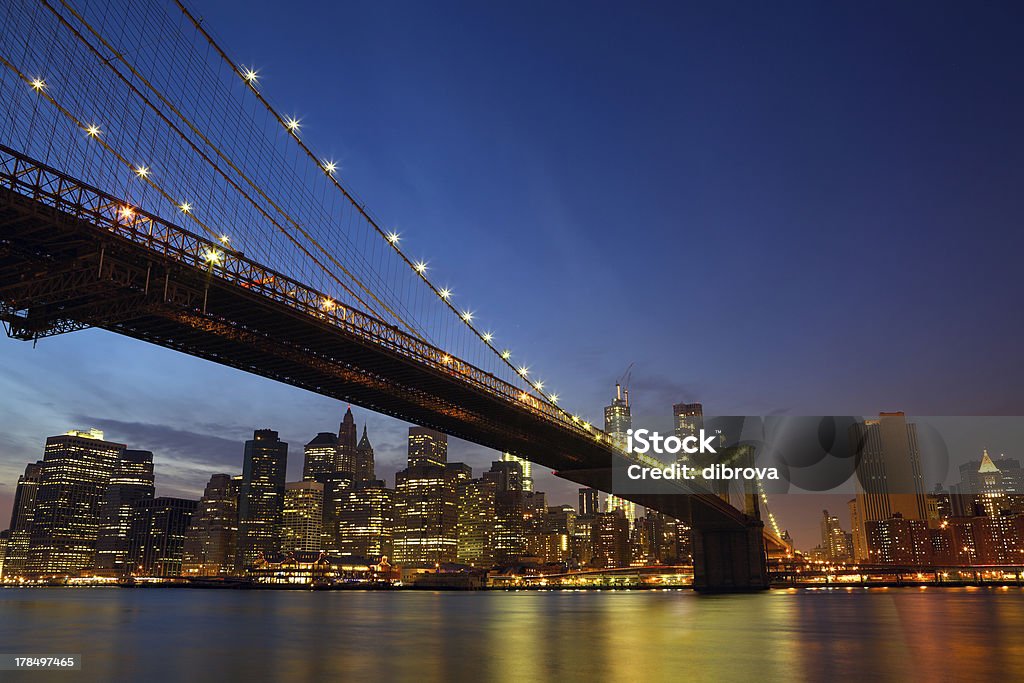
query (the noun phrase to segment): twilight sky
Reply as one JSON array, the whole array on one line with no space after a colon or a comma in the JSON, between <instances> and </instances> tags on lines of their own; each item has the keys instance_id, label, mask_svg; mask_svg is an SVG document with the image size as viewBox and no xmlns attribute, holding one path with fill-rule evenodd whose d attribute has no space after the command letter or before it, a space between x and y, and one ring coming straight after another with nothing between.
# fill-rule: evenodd
<instances>
[{"instance_id":1,"label":"twilight sky","mask_svg":"<svg viewBox=\"0 0 1024 683\"><path fill-rule=\"evenodd\" d=\"M1019 46L1024 10L1018 3L654 3L300 2L195 2L192 9L241 62L259 67L263 90L275 103L301 114L306 137L341 161L341 177L459 292L470 292L475 305L549 381L567 407L597 421L618 377L631 362L635 423L667 428L672 402L699 399L715 414L870 414L892 409L920 415L1024 415L1020 262L1024 208L1024 54ZM275 427L291 445L290 473L299 478L302 445L320 430L336 430L343 404L104 332L88 331L31 345L0 339L0 527L5 526L15 482L25 462L41 457L43 438L73 427L101 427L110 439L154 450L161 493L197 495L211 472L240 472L243 442L254 428ZM359 424L368 419L380 466L390 479L404 457L404 424L357 410ZM792 496L773 505L802 548L814 545L821 505ZM575 502L575 487L542 475L551 503ZM451 449L479 469L495 455L467 443ZM1024 457L1024 445L1008 444L1007 456Z\"/></svg>"}]
</instances>

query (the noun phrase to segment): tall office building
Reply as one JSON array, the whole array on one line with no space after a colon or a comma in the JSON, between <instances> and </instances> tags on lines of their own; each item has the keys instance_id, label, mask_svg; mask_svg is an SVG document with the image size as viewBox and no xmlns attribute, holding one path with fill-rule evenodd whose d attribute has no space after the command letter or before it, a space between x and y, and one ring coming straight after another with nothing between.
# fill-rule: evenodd
<instances>
[{"instance_id":1,"label":"tall office building","mask_svg":"<svg viewBox=\"0 0 1024 683\"><path fill-rule=\"evenodd\" d=\"M593 555L591 565L598 568L612 568L629 566L631 558L630 535L630 522L621 511L603 513L595 516L591 526L592 548Z\"/></svg>"},{"instance_id":2,"label":"tall office building","mask_svg":"<svg viewBox=\"0 0 1024 683\"><path fill-rule=\"evenodd\" d=\"M323 549L322 528L323 520L324 484L314 481L286 482L282 520L281 552L306 551L316 552Z\"/></svg>"},{"instance_id":3,"label":"tall office building","mask_svg":"<svg viewBox=\"0 0 1024 683\"><path fill-rule=\"evenodd\" d=\"M492 546L496 562L506 564L514 562L521 556L525 554L526 542L524 511L524 494L521 468L518 462L499 461L492 463L491 468L483 474L483 479L494 481L495 510ZM538 498L543 502L543 493Z\"/></svg>"},{"instance_id":4,"label":"tall office building","mask_svg":"<svg viewBox=\"0 0 1024 683\"><path fill-rule=\"evenodd\" d=\"M385 487L384 481L375 480L371 481L359 481L346 490L336 511L337 527L337 551L339 555L357 556L378 562L384 557L390 558L393 552L394 512L394 491Z\"/></svg>"},{"instance_id":5,"label":"tall office building","mask_svg":"<svg viewBox=\"0 0 1024 683\"><path fill-rule=\"evenodd\" d=\"M983 450L982 458L959 466L960 482L951 487L950 496L954 515L960 516L973 516L980 512L989 517L997 518L1004 509L1022 513L1021 504L1024 500L1021 496L1024 492L1024 473L1019 460L1003 457L998 458L998 463L989 455L987 450Z\"/></svg>"},{"instance_id":6,"label":"tall office building","mask_svg":"<svg viewBox=\"0 0 1024 683\"><path fill-rule=\"evenodd\" d=\"M110 576L125 576L131 572L132 567L129 555L129 535L134 509L137 502L154 498L153 452L140 450L125 450L122 454L117 470L111 479L101 505L101 524L97 540L95 567L98 573Z\"/></svg>"},{"instance_id":7,"label":"tall office building","mask_svg":"<svg viewBox=\"0 0 1024 683\"><path fill-rule=\"evenodd\" d=\"M408 466L413 467L423 465L431 465L444 466L447 462L447 435L432 429L424 427L410 427L408 433Z\"/></svg>"},{"instance_id":8,"label":"tall office building","mask_svg":"<svg viewBox=\"0 0 1024 683\"><path fill-rule=\"evenodd\" d=\"M366 425L364 424L363 432L355 450L355 478L356 482L371 482L376 480L375 473L374 450L368 438Z\"/></svg>"},{"instance_id":9,"label":"tall office building","mask_svg":"<svg viewBox=\"0 0 1024 683\"><path fill-rule=\"evenodd\" d=\"M597 489L591 488L580 488L578 493L579 497L578 514L591 516L601 512L600 505L600 493Z\"/></svg>"},{"instance_id":10,"label":"tall office building","mask_svg":"<svg viewBox=\"0 0 1024 683\"><path fill-rule=\"evenodd\" d=\"M509 462L515 462L520 465L522 473L522 483L524 491L529 492L534 491L534 484L532 476L532 463L529 461L506 452L502 454L502 461Z\"/></svg>"},{"instance_id":11,"label":"tall office building","mask_svg":"<svg viewBox=\"0 0 1024 683\"><path fill-rule=\"evenodd\" d=\"M25 572L34 576L73 575L93 566L100 523L101 504L111 478L118 468L125 445L104 440L102 431L94 430L85 431L73 430L63 435L46 439L42 473L37 494Z\"/></svg>"},{"instance_id":12,"label":"tall office building","mask_svg":"<svg viewBox=\"0 0 1024 683\"><path fill-rule=\"evenodd\" d=\"M187 576L224 576L234 573L238 536L238 500L241 478L223 474L213 474L207 484L186 535L183 550L182 573Z\"/></svg>"},{"instance_id":13,"label":"tall office building","mask_svg":"<svg viewBox=\"0 0 1024 683\"><path fill-rule=\"evenodd\" d=\"M628 389L624 390L617 382L616 387L616 395L611 404L604 408L605 430L615 445L624 450L627 448L628 438L627 433L631 426L631 413ZM606 512L613 512L621 509L631 524L637 518L637 508L635 503L631 502L610 494L606 500Z\"/></svg>"},{"instance_id":14,"label":"tall office building","mask_svg":"<svg viewBox=\"0 0 1024 683\"><path fill-rule=\"evenodd\" d=\"M927 520L927 509L917 440L916 425L907 423L904 412L880 413L879 418L852 425L849 432L852 447L860 456L855 479L856 489L856 515L862 528L859 533L866 546L870 545L866 525L870 522L887 520L898 514L905 520ZM854 538L858 537L858 530L854 530ZM855 558L864 561L867 556ZM870 552L870 546L862 549Z\"/></svg>"},{"instance_id":15,"label":"tall office building","mask_svg":"<svg viewBox=\"0 0 1024 683\"><path fill-rule=\"evenodd\" d=\"M688 436L697 436L703 427L703 407L701 403L679 403L673 405L673 413L675 434L678 438L682 439Z\"/></svg>"},{"instance_id":16,"label":"tall office building","mask_svg":"<svg viewBox=\"0 0 1024 683\"><path fill-rule=\"evenodd\" d=\"M246 442L239 508L239 539L236 566L244 571L263 555L276 553L280 550L282 517L284 500L288 444L279 440L276 430L256 430L253 439Z\"/></svg>"},{"instance_id":17,"label":"tall office building","mask_svg":"<svg viewBox=\"0 0 1024 683\"><path fill-rule=\"evenodd\" d=\"M394 558L396 563L408 565L427 565L457 561L458 485L471 477L471 470L462 463L447 463L447 435L428 428L410 427L408 439L408 467L396 473L395 507Z\"/></svg>"},{"instance_id":18,"label":"tall office building","mask_svg":"<svg viewBox=\"0 0 1024 683\"><path fill-rule=\"evenodd\" d=\"M349 493L355 484L352 473L346 472L336 472L326 478L324 485L323 532L322 548L326 551L332 553L339 553L343 544L342 531L339 527L339 521L342 510L349 500Z\"/></svg>"},{"instance_id":19,"label":"tall office building","mask_svg":"<svg viewBox=\"0 0 1024 683\"><path fill-rule=\"evenodd\" d=\"M458 510L457 559L459 563L479 567L489 567L495 563L495 556L493 540L496 512L495 479L479 478L462 482L458 488L459 505Z\"/></svg>"},{"instance_id":20,"label":"tall office building","mask_svg":"<svg viewBox=\"0 0 1024 683\"><path fill-rule=\"evenodd\" d=\"M137 575L151 577L169 577L182 575L183 552L186 534L199 501L170 497L158 497L139 501L134 504L129 533L128 554L131 570Z\"/></svg>"},{"instance_id":21,"label":"tall office building","mask_svg":"<svg viewBox=\"0 0 1024 683\"><path fill-rule=\"evenodd\" d=\"M454 562L457 556L458 484L461 478L455 468L435 465L414 465L396 473L394 555L396 563L407 565L423 565Z\"/></svg>"},{"instance_id":22,"label":"tall office building","mask_svg":"<svg viewBox=\"0 0 1024 683\"><path fill-rule=\"evenodd\" d=\"M0 580L5 576L5 565L7 552L10 536L10 530L0 531Z\"/></svg>"},{"instance_id":23,"label":"tall office building","mask_svg":"<svg viewBox=\"0 0 1024 683\"><path fill-rule=\"evenodd\" d=\"M5 573L9 576L20 576L24 571L28 555L30 535L35 512L36 500L43 469L43 461L27 464L24 474L19 476L16 489L10 524L5 563Z\"/></svg>"},{"instance_id":24,"label":"tall office building","mask_svg":"<svg viewBox=\"0 0 1024 683\"><path fill-rule=\"evenodd\" d=\"M335 434L327 432L321 432L304 446L303 480L325 483L327 477L338 471L338 438Z\"/></svg>"},{"instance_id":25,"label":"tall office building","mask_svg":"<svg viewBox=\"0 0 1024 683\"><path fill-rule=\"evenodd\" d=\"M336 471L354 474L356 469L357 430L350 406L345 413L339 427L338 438L338 457Z\"/></svg>"},{"instance_id":26,"label":"tall office building","mask_svg":"<svg viewBox=\"0 0 1024 683\"><path fill-rule=\"evenodd\" d=\"M823 510L820 526L821 532L821 546L827 558L833 561L844 561L852 558L853 554L851 535L845 532L840 525L838 516L830 515L828 510Z\"/></svg>"}]
</instances>

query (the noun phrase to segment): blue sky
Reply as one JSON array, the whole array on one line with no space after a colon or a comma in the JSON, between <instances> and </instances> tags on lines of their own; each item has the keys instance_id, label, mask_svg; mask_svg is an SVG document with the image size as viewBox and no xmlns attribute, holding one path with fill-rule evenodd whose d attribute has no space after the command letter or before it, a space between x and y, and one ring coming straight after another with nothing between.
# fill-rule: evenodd
<instances>
[{"instance_id":1,"label":"blue sky","mask_svg":"<svg viewBox=\"0 0 1024 683\"><path fill-rule=\"evenodd\" d=\"M567 406L597 420L618 375L635 362L631 388L638 422L666 421L675 400L702 400L710 414L870 414L893 409L915 414L1022 415L1021 217L1024 206L1024 96L1019 31L1024 15L1015 3L662 3L291 3L194 2L191 7L240 62L259 67L263 91L284 110L302 115L304 137L342 162L342 177L389 225L400 225L413 252L429 255L433 271L456 288L547 377ZM40 456L43 437L76 426L103 426L110 438L155 448L161 485L169 492L197 494L211 471L238 471L244 437L257 427L276 427L291 444L295 472L301 445L319 430L335 429L344 405L100 331L91 331L29 345L0 340L0 404L5 417L0 444L0 520L6 516L14 480L25 462ZM402 424L358 411L390 472L402 459ZM494 454L463 444L453 452L483 466ZM813 536L816 523L793 511L783 522ZM570 501L573 487L548 480L553 502Z\"/></svg>"}]
</instances>

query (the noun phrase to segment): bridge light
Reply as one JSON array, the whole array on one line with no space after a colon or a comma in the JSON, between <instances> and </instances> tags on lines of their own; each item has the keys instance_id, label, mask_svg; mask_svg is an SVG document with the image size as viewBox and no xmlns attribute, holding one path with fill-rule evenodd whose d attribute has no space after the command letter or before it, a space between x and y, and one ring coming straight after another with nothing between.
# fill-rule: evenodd
<instances>
[{"instance_id":1,"label":"bridge light","mask_svg":"<svg viewBox=\"0 0 1024 683\"><path fill-rule=\"evenodd\" d=\"M40 78L36 78L31 81L30 86L37 92L42 92L47 86L44 80Z\"/></svg>"},{"instance_id":2,"label":"bridge light","mask_svg":"<svg viewBox=\"0 0 1024 683\"><path fill-rule=\"evenodd\" d=\"M84 129L88 136L92 138L98 138L102 132L100 128L96 124L91 124Z\"/></svg>"},{"instance_id":3,"label":"bridge light","mask_svg":"<svg viewBox=\"0 0 1024 683\"><path fill-rule=\"evenodd\" d=\"M441 360L443 364L447 365L451 364L452 360L451 356L447 355L444 355Z\"/></svg>"},{"instance_id":4,"label":"bridge light","mask_svg":"<svg viewBox=\"0 0 1024 683\"><path fill-rule=\"evenodd\" d=\"M289 132L296 135L300 127L300 121L293 117L288 117L285 121L285 126Z\"/></svg>"},{"instance_id":5,"label":"bridge light","mask_svg":"<svg viewBox=\"0 0 1024 683\"><path fill-rule=\"evenodd\" d=\"M218 239L222 244L227 245L230 243L230 237L227 235L221 235Z\"/></svg>"},{"instance_id":6,"label":"bridge light","mask_svg":"<svg viewBox=\"0 0 1024 683\"><path fill-rule=\"evenodd\" d=\"M258 72L251 68L246 68L243 73L243 79L251 85L255 85L258 80Z\"/></svg>"},{"instance_id":7,"label":"bridge light","mask_svg":"<svg viewBox=\"0 0 1024 683\"><path fill-rule=\"evenodd\" d=\"M585 421L583 424L583 427L587 430L589 431L591 429L591 425L590 423Z\"/></svg>"},{"instance_id":8,"label":"bridge light","mask_svg":"<svg viewBox=\"0 0 1024 683\"><path fill-rule=\"evenodd\" d=\"M519 396L520 400L526 401L529 399L529 395L525 392L521 392Z\"/></svg>"},{"instance_id":9,"label":"bridge light","mask_svg":"<svg viewBox=\"0 0 1024 683\"><path fill-rule=\"evenodd\" d=\"M472 312L467 310L468 311L463 311L461 315L462 319L466 322L471 322L473 318L473 314Z\"/></svg>"},{"instance_id":10,"label":"bridge light","mask_svg":"<svg viewBox=\"0 0 1024 683\"><path fill-rule=\"evenodd\" d=\"M322 310L329 311L333 309L336 305L334 301L329 298L326 298L322 301L321 306Z\"/></svg>"},{"instance_id":11,"label":"bridge light","mask_svg":"<svg viewBox=\"0 0 1024 683\"><path fill-rule=\"evenodd\" d=\"M574 415L571 416L572 421L577 423L580 421L580 417L579 416L574 414Z\"/></svg>"},{"instance_id":12,"label":"bridge light","mask_svg":"<svg viewBox=\"0 0 1024 683\"><path fill-rule=\"evenodd\" d=\"M528 375L529 371L529 369L525 366L520 366L517 370L520 375L524 377Z\"/></svg>"},{"instance_id":13,"label":"bridge light","mask_svg":"<svg viewBox=\"0 0 1024 683\"><path fill-rule=\"evenodd\" d=\"M135 211L131 207L127 206L122 206L119 210L120 215L125 218L130 219L135 216Z\"/></svg>"},{"instance_id":14,"label":"bridge light","mask_svg":"<svg viewBox=\"0 0 1024 683\"><path fill-rule=\"evenodd\" d=\"M400 235L396 232L392 231L387 233L386 237L387 241L393 245L396 245L400 240Z\"/></svg>"},{"instance_id":15,"label":"bridge light","mask_svg":"<svg viewBox=\"0 0 1024 683\"><path fill-rule=\"evenodd\" d=\"M191 213L192 209L192 205L187 202L182 202L178 207L182 213L187 214Z\"/></svg>"},{"instance_id":16,"label":"bridge light","mask_svg":"<svg viewBox=\"0 0 1024 683\"><path fill-rule=\"evenodd\" d=\"M439 292L439 296L446 301L450 298L451 294L451 290L447 288L442 288Z\"/></svg>"},{"instance_id":17,"label":"bridge light","mask_svg":"<svg viewBox=\"0 0 1024 683\"><path fill-rule=\"evenodd\" d=\"M207 250L204 255L204 260L208 263L212 265L219 264L223 256L222 252L214 250Z\"/></svg>"},{"instance_id":18,"label":"bridge light","mask_svg":"<svg viewBox=\"0 0 1024 683\"><path fill-rule=\"evenodd\" d=\"M328 175L332 175L336 172L337 168L337 164L333 161L329 160L323 160L322 165L324 170Z\"/></svg>"},{"instance_id":19,"label":"bridge light","mask_svg":"<svg viewBox=\"0 0 1024 683\"><path fill-rule=\"evenodd\" d=\"M485 342L490 343L492 340L494 335L490 332L485 332L482 336L482 338Z\"/></svg>"},{"instance_id":20,"label":"bridge light","mask_svg":"<svg viewBox=\"0 0 1024 683\"><path fill-rule=\"evenodd\" d=\"M140 178L144 179L148 177L150 170L148 167L139 165L133 170Z\"/></svg>"},{"instance_id":21,"label":"bridge light","mask_svg":"<svg viewBox=\"0 0 1024 683\"><path fill-rule=\"evenodd\" d=\"M414 264L414 268L421 276L427 269L427 264L422 261L418 261Z\"/></svg>"},{"instance_id":22,"label":"bridge light","mask_svg":"<svg viewBox=\"0 0 1024 683\"><path fill-rule=\"evenodd\" d=\"M558 394L554 393L553 393L549 395L550 402L558 404L557 403L559 399L559 398Z\"/></svg>"},{"instance_id":23,"label":"bridge light","mask_svg":"<svg viewBox=\"0 0 1024 683\"><path fill-rule=\"evenodd\" d=\"M538 380L534 384L535 389L539 390L538 391L542 390L543 386L544 386L543 382Z\"/></svg>"},{"instance_id":24,"label":"bridge light","mask_svg":"<svg viewBox=\"0 0 1024 683\"><path fill-rule=\"evenodd\" d=\"M501 355L502 359L506 360L510 359L511 355L511 351L507 349L506 349L501 352Z\"/></svg>"}]
</instances>

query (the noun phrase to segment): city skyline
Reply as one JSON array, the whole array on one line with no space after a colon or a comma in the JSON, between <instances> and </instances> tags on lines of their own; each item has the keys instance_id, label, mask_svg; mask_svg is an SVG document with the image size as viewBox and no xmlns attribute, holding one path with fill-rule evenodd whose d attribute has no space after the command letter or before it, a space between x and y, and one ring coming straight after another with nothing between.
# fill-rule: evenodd
<instances>
[{"instance_id":1,"label":"city skyline","mask_svg":"<svg viewBox=\"0 0 1024 683\"><path fill-rule=\"evenodd\" d=\"M599 424L609 388L631 362L635 420L663 419L673 403L700 401L716 414L872 414L891 409L914 415L1020 415L1024 406L1014 383L1022 372L1013 341L1024 336L1024 321L1012 311L1020 202L1011 191L1022 142L1003 135L1023 111L1019 94L998 86L1012 78L1014 60L994 58L1013 43L1000 8L932 10L930 24L907 36L897 27L914 21L908 8L845 9L819 7L797 17L755 7L762 30L720 8L674 9L671 18L632 17L622 40L650 33L636 52L621 52L573 28L579 16L554 9L541 26L498 8L478 8L476 31L460 32L416 4L405 4L395 24L393 8L356 7L342 19L333 6L312 4L296 10L315 26L338 26L338 43L309 41L257 2L249 13L204 6L204 17L240 57L260 70L261 85L302 117L304 134L340 159L340 174L386 218L441 279L559 392L564 405ZM216 463L229 461L252 427L270 425L295 444L326 428L337 403L104 332L89 330L31 345L0 338L0 401L8 419L0 443L0 482L10 482L22 459L36 457L38 438L61 427L96 425L157 452L171 493L197 492ZM379 460L399 468L401 424L375 415L370 429L381 435ZM514 288L477 263L493 252L519 252ZM615 244L623 225L643 226L628 264ZM478 448L453 440L459 459L490 461ZM686 300L686 316L675 315L661 294L676 291ZM341 91L320 86L339 78L362 98L352 107ZM848 45L804 27L823 22L853 41ZM610 87L633 93L630 107L607 105ZM1002 244L998 251L960 236L980 231ZM619 188L596 209L591 190L605 184ZM895 60L915 77L913 91L887 66ZM985 38L956 31L966 20L987 26ZM549 492L571 502L572 485L545 484ZM385 24L390 28L373 38L353 26ZM971 140L971 154L946 147L945 140ZM955 277L943 273L947 253L958 253ZM616 11L602 6L587 21L609 21ZM935 56L926 68L910 57L917 49ZM0 510L9 508L12 491L0 484ZM679 43L689 48L669 59L661 52ZM1012 444L972 446L1012 454ZM956 53L944 50L951 33L962 43ZM1000 183L984 183L988 169L1000 169ZM675 255L697 253L681 271ZM753 52L731 50L739 39ZM781 154L784 140L799 144ZM406 116L409 101L421 114ZM522 201L506 200L510 187Z\"/></svg>"}]
</instances>

